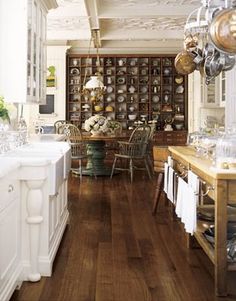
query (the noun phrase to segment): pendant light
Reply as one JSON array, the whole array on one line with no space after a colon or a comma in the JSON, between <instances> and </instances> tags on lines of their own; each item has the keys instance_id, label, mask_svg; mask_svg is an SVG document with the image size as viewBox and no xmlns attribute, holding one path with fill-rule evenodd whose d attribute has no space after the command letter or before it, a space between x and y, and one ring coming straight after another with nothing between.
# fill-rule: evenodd
<instances>
[{"instance_id":1,"label":"pendant light","mask_svg":"<svg viewBox=\"0 0 236 301\"><path fill-rule=\"evenodd\" d=\"M99 48L99 29L92 29L90 43L89 42L89 47L88 56L86 60L85 74L84 78L82 94L88 96L91 102L95 103L100 102L106 90L106 88L103 83L102 81L101 68L99 54L98 50ZM96 70L95 74L90 76L90 79L86 82L87 78L88 68L89 59L92 41L93 41L96 48Z\"/></svg>"}]
</instances>

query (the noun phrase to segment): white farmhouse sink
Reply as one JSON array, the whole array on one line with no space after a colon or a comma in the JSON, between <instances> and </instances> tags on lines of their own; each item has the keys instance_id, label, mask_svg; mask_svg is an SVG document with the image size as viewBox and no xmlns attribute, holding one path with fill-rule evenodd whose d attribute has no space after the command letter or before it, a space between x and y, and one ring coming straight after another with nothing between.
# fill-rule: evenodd
<instances>
[{"instance_id":1,"label":"white farmhouse sink","mask_svg":"<svg viewBox=\"0 0 236 301\"><path fill-rule=\"evenodd\" d=\"M53 142L66 140L65 139L65 135L63 134L34 134L36 135L31 135L30 138L30 142L44 142L42 143L47 142L45 143L49 142Z\"/></svg>"},{"instance_id":2,"label":"white farmhouse sink","mask_svg":"<svg viewBox=\"0 0 236 301\"><path fill-rule=\"evenodd\" d=\"M65 180L68 176L71 166L71 152L69 144L66 142L48 142L42 143L38 142L34 142L29 144L18 149L20 152L24 152L28 154L31 153L36 153L40 156L41 152L43 157L46 153L47 155L60 154L64 156L64 178Z\"/></svg>"},{"instance_id":3,"label":"white farmhouse sink","mask_svg":"<svg viewBox=\"0 0 236 301\"><path fill-rule=\"evenodd\" d=\"M37 150L31 151L24 149L18 149L13 152L7 153L5 157L12 157L17 159L23 165L27 164L27 169L24 169L24 172L21 173L20 177L25 180L30 179L37 177L37 162L44 160L49 162L48 169L48 179L49 195L55 195L58 191L59 186L63 183L64 179L64 156L61 152L57 151L48 151L46 152L42 150Z\"/></svg>"}]
</instances>

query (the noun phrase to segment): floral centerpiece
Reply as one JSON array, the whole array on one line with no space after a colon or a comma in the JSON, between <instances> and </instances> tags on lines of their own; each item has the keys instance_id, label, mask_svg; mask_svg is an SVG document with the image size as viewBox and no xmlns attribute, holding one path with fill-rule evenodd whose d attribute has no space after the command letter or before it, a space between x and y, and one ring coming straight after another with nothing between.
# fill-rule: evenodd
<instances>
[{"instance_id":1,"label":"floral centerpiece","mask_svg":"<svg viewBox=\"0 0 236 301\"><path fill-rule=\"evenodd\" d=\"M92 116L86 120L85 119L85 124L84 129L89 132L91 132L92 135L97 135L106 133L109 129L108 128L108 121L106 117L99 115L96 115Z\"/></svg>"},{"instance_id":2,"label":"floral centerpiece","mask_svg":"<svg viewBox=\"0 0 236 301\"><path fill-rule=\"evenodd\" d=\"M8 130L11 122L11 126L12 127L14 126L14 122L16 122L17 118L17 109L15 105L14 104L5 102L3 97L1 95L0 98L0 131L4 130ZM12 122L10 121L14 121Z\"/></svg>"},{"instance_id":3,"label":"floral centerpiece","mask_svg":"<svg viewBox=\"0 0 236 301\"><path fill-rule=\"evenodd\" d=\"M8 121L10 124L10 119L8 106L4 101L4 99L1 95L0 98L0 117L4 122L5 120Z\"/></svg>"},{"instance_id":4,"label":"floral centerpiece","mask_svg":"<svg viewBox=\"0 0 236 301\"><path fill-rule=\"evenodd\" d=\"M108 122L108 126L109 132L113 135L117 135L115 134L121 133L122 129L122 126L120 122L113 120L109 120Z\"/></svg>"}]
</instances>

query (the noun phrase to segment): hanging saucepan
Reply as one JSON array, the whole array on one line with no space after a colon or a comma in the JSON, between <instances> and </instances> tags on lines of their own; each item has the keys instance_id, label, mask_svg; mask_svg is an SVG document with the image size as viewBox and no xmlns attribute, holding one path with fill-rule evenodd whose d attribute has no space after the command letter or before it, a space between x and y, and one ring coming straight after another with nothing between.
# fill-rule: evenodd
<instances>
[{"instance_id":1,"label":"hanging saucepan","mask_svg":"<svg viewBox=\"0 0 236 301\"><path fill-rule=\"evenodd\" d=\"M211 43L206 43L203 49L203 56L204 60L206 58L214 55L215 49L214 45Z\"/></svg>"},{"instance_id":2,"label":"hanging saucepan","mask_svg":"<svg viewBox=\"0 0 236 301\"><path fill-rule=\"evenodd\" d=\"M194 61L194 56L192 53L185 50L184 50L178 54L177 55L175 59L175 66L176 70L179 74L186 75L192 73L196 68L196 64Z\"/></svg>"},{"instance_id":3,"label":"hanging saucepan","mask_svg":"<svg viewBox=\"0 0 236 301\"><path fill-rule=\"evenodd\" d=\"M210 43L206 43L202 51L203 62L201 63L199 67L199 71L202 77L206 76L206 84L210 84L209 83L212 77L209 75L207 75L211 72L209 71L210 61L213 56L215 51L215 47ZM206 60L207 58L207 62ZM205 67L206 65L206 69Z\"/></svg>"},{"instance_id":4,"label":"hanging saucepan","mask_svg":"<svg viewBox=\"0 0 236 301\"><path fill-rule=\"evenodd\" d=\"M196 69L199 70L204 60L203 54L201 49L199 48L197 48L193 51L190 52L194 55L194 60L193 60L196 64Z\"/></svg>"},{"instance_id":5,"label":"hanging saucepan","mask_svg":"<svg viewBox=\"0 0 236 301\"><path fill-rule=\"evenodd\" d=\"M212 41L216 48L220 50L221 51L232 54L236 54L236 11L235 7L230 9L225 9L216 14L216 15L213 19L210 25L209 32Z\"/></svg>"},{"instance_id":6,"label":"hanging saucepan","mask_svg":"<svg viewBox=\"0 0 236 301\"><path fill-rule=\"evenodd\" d=\"M223 69L225 62L225 56L217 50L215 49L214 53L210 55L208 55L205 59L204 67L204 71L206 76L206 83L207 85L210 81L212 79L219 75L220 73Z\"/></svg>"},{"instance_id":7,"label":"hanging saucepan","mask_svg":"<svg viewBox=\"0 0 236 301\"><path fill-rule=\"evenodd\" d=\"M234 67L235 63L235 56L224 53L225 59L225 63L223 68L222 71L228 71L232 69Z\"/></svg>"}]
</instances>

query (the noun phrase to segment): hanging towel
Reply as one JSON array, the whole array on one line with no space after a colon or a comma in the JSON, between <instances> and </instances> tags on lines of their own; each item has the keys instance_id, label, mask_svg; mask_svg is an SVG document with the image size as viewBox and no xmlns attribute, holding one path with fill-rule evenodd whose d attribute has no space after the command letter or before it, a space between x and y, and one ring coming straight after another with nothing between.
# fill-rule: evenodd
<instances>
[{"instance_id":1,"label":"hanging towel","mask_svg":"<svg viewBox=\"0 0 236 301\"><path fill-rule=\"evenodd\" d=\"M173 168L173 160L170 155L169 157L168 155L167 161L169 166Z\"/></svg>"},{"instance_id":2,"label":"hanging towel","mask_svg":"<svg viewBox=\"0 0 236 301\"><path fill-rule=\"evenodd\" d=\"M169 167L167 162L165 162L164 165L164 189L163 189L166 194L167 194L168 184L168 171Z\"/></svg>"},{"instance_id":3,"label":"hanging towel","mask_svg":"<svg viewBox=\"0 0 236 301\"><path fill-rule=\"evenodd\" d=\"M183 200L184 190L186 189L185 186L187 185L185 181L180 177L178 177L178 183L177 192L176 205L175 212L176 210L176 214L180 219L182 216L183 204Z\"/></svg>"},{"instance_id":4,"label":"hanging towel","mask_svg":"<svg viewBox=\"0 0 236 301\"><path fill-rule=\"evenodd\" d=\"M199 177L191 171L189 169L188 174L188 182L189 186L193 189L196 195L196 205L200 204L199 203L199 186L200 184Z\"/></svg>"},{"instance_id":5,"label":"hanging towel","mask_svg":"<svg viewBox=\"0 0 236 301\"><path fill-rule=\"evenodd\" d=\"M173 180L174 182L173 186L174 184L173 191L173 202L176 206L177 199L177 195L178 181L178 176L176 172L174 172L174 176Z\"/></svg>"},{"instance_id":6,"label":"hanging towel","mask_svg":"<svg viewBox=\"0 0 236 301\"><path fill-rule=\"evenodd\" d=\"M196 196L195 192L191 186L187 185L184 190L183 210L182 215L181 221L185 224L184 225L186 232L191 234L192 236L195 231L196 231L197 221L197 216L196 211L197 213L196 207L197 209L196 202Z\"/></svg>"},{"instance_id":7,"label":"hanging towel","mask_svg":"<svg viewBox=\"0 0 236 301\"><path fill-rule=\"evenodd\" d=\"M184 227L187 233L193 234L196 229L197 220L196 215L196 195L194 191L190 185L184 181L180 176L178 179L177 199L176 202L176 213L179 218L181 218L181 220L184 224Z\"/></svg>"},{"instance_id":8,"label":"hanging towel","mask_svg":"<svg viewBox=\"0 0 236 301\"><path fill-rule=\"evenodd\" d=\"M167 193L167 197L173 204L174 200L173 194L174 184L174 170L173 168L169 166L168 173L168 180Z\"/></svg>"}]
</instances>

